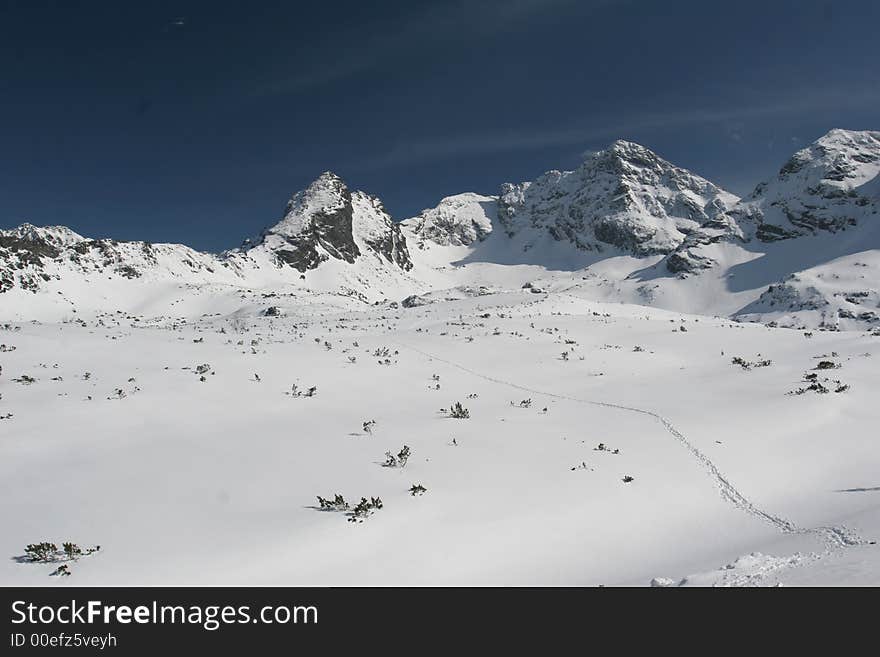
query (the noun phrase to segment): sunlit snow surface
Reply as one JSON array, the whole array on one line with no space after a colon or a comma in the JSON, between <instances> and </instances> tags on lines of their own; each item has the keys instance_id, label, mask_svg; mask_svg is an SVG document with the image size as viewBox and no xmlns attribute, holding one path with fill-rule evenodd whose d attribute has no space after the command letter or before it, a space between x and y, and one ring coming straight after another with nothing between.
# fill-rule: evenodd
<instances>
[{"instance_id":1,"label":"sunlit snow surface","mask_svg":"<svg viewBox=\"0 0 880 657\"><path fill-rule=\"evenodd\" d=\"M372 306L338 295L186 285L159 287L123 312L81 313L12 324L0 332L0 418L0 464L0 583L33 585L154 584L383 585L448 584L599 585L729 585L880 584L880 509L879 378L880 338L866 331L806 332L586 299L577 286L541 282L550 292L461 287L435 294L419 307ZM70 564L71 577L50 577L57 564L22 563L25 545L44 540L102 546L99 552ZM363 497L380 497L385 505L362 522L349 522L345 513L320 511L316 497L332 498L338 492L354 505ZM811 372L829 381L830 393L791 395ZM404 468L382 467L386 452L397 453L405 444L413 452ZM458 400L471 417L456 420L441 412ZM731 362L734 356L771 365L746 369ZM294 383L300 391L316 385L315 397L291 396ZM814 371L822 359L841 367ZM422 496L409 494L414 483L428 489ZM25 374L37 379L30 385L13 381ZM832 379L851 387L836 394Z\"/></svg>"}]
</instances>

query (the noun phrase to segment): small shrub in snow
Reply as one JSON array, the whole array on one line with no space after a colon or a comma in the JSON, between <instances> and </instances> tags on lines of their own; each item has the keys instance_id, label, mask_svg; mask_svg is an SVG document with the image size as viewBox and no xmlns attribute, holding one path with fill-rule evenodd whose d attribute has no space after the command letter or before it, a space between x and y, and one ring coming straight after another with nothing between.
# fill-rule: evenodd
<instances>
[{"instance_id":1,"label":"small shrub in snow","mask_svg":"<svg viewBox=\"0 0 880 657\"><path fill-rule=\"evenodd\" d=\"M423 495L427 490L423 485L419 484L413 484L409 490L412 496Z\"/></svg>"},{"instance_id":2,"label":"small shrub in snow","mask_svg":"<svg viewBox=\"0 0 880 657\"><path fill-rule=\"evenodd\" d=\"M404 445L402 449L395 455L390 452L385 452L386 460L383 464L384 467L405 467L405 466L411 453L409 446Z\"/></svg>"},{"instance_id":3,"label":"small shrub in snow","mask_svg":"<svg viewBox=\"0 0 880 657\"><path fill-rule=\"evenodd\" d=\"M457 419L469 419L469 410L462 406L460 402L455 402L448 411L449 417Z\"/></svg>"},{"instance_id":4,"label":"small shrub in snow","mask_svg":"<svg viewBox=\"0 0 880 657\"><path fill-rule=\"evenodd\" d=\"M334 498L332 501L317 495L317 497L321 510L330 511L347 511L350 507L348 503L344 500L343 496L339 494L335 494Z\"/></svg>"},{"instance_id":5,"label":"small shrub in snow","mask_svg":"<svg viewBox=\"0 0 880 657\"><path fill-rule=\"evenodd\" d=\"M629 483L633 481L634 481L634 477L630 476L631 475L627 475L623 477L622 481L625 483Z\"/></svg>"},{"instance_id":6,"label":"small shrub in snow","mask_svg":"<svg viewBox=\"0 0 880 657\"><path fill-rule=\"evenodd\" d=\"M41 543L30 544L25 547L25 555L30 561L37 562L48 562L57 559L58 549L54 543L46 542L39 542Z\"/></svg>"},{"instance_id":7,"label":"small shrub in snow","mask_svg":"<svg viewBox=\"0 0 880 657\"><path fill-rule=\"evenodd\" d=\"M308 388L304 391L299 388L296 384L292 384L290 392L284 393L289 396L298 398L301 397L312 397L316 395L317 388L316 386L312 386Z\"/></svg>"},{"instance_id":8,"label":"small shrub in snow","mask_svg":"<svg viewBox=\"0 0 880 657\"><path fill-rule=\"evenodd\" d=\"M63 551L67 558L71 560L83 554L83 550L79 546L74 543L70 542L66 542L62 544Z\"/></svg>"},{"instance_id":9,"label":"small shrub in snow","mask_svg":"<svg viewBox=\"0 0 880 657\"><path fill-rule=\"evenodd\" d=\"M361 521L379 509L383 508L383 504L380 498L376 497L371 497L369 501L366 498L362 497L360 502L353 508L348 522L356 522Z\"/></svg>"},{"instance_id":10,"label":"small shrub in snow","mask_svg":"<svg viewBox=\"0 0 880 657\"><path fill-rule=\"evenodd\" d=\"M371 436L373 428L377 425L375 420L370 420L368 421L364 421L362 427L364 432L365 432Z\"/></svg>"}]
</instances>

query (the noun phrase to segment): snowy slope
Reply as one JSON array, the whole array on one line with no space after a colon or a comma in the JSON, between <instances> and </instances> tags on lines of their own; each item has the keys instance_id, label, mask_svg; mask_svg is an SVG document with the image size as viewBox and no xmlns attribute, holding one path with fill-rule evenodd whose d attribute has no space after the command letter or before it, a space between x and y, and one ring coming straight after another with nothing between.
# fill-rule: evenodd
<instances>
[{"instance_id":1,"label":"snowy slope","mask_svg":"<svg viewBox=\"0 0 880 657\"><path fill-rule=\"evenodd\" d=\"M519 290L394 310L387 307L340 309L257 292L182 301L176 317L108 314L87 321L13 324L0 331L0 433L0 551L0 583L7 585L184 584L411 584L642 585L657 582L737 585L880 584L880 508L876 424L878 337L853 332L817 333L810 339L798 332L624 305L592 302L568 293ZM99 552L72 562L70 577L50 577L57 564L28 563L24 545L44 540L102 546ZM357 523L346 512L321 511L317 498L338 495L355 505L360 498L381 497L383 507ZM813 373L851 386L844 392L792 394ZM405 467L382 467L405 444L412 451ZM457 420L442 411L458 400L471 417ZM746 370L730 361L735 356L771 364ZM282 312L271 317L262 312L270 303ZM290 394L298 390L318 389L313 397ZM840 368L815 370L822 359Z\"/></svg>"}]
</instances>

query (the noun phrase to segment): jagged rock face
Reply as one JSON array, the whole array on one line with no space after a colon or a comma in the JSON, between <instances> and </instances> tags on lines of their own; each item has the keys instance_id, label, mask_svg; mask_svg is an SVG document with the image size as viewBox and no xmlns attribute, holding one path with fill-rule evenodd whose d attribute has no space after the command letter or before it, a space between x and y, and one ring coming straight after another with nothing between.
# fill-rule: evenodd
<instances>
[{"instance_id":1,"label":"jagged rock face","mask_svg":"<svg viewBox=\"0 0 880 657\"><path fill-rule=\"evenodd\" d=\"M58 241L48 229L44 232L29 224L24 224L15 229L0 231L0 293L11 289L17 284L24 289L36 290L39 286L39 278L45 277L43 261L55 259L60 254Z\"/></svg>"},{"instance_id":2,"label":"jagged rock face","mask_svg":"<svg viewBox=\"0 0 880 657\"><path fill-rule=\"evenodd\" d=\"M336 258L352 264L361 253L355 243L352 230L353 211L351 194L341 179L329 172L325 172L305 190L299 192L288 202L283 219L263 234L261 243L273 251L278 260L302 272L315 268L330 257Z\"/></svg>"},{"instance_id":3,"label":"jagged rock face","mask_svg":"<svg viewBox=\"0 0 880 657\"><path fill-rule=\"evenodd\" d=\"M812 234L822 231L837 232L854 227L869 216L877 213L878 203L875 185L870 184L880 175L880 132L832 130L828 134L794 155L780 170L775 179L759 185L748 200L737 211L735 218L741 223L754 225L755 237L766 242Z\"/></svg>"},{"instance_id":4,"label":"jagged rock face","mask_svg":"<svg viewBox=\"0 0 880 657\"><path fill-rule=\"evenodd\" d=\"M402 222L421 243L428 241L444 246L467 246L486 239L492 231L492 219L496 214L496 198L472 193L465 193L443 198L437 207L424 210L417 216Z\"/></svg>"},{"instance_id":5,"label":"jagged rock face","mask_svg":"<svg viewBox=\"0 0 880 657\"><path fill-rule=\"evenodd\" d=\"M353 234L366 245L368 249L390 263L405 271L411 270L413 266L407 246L406 240L398 224L394 222L378 198L359 191L352 194L352 201L354 212Z\"/></svg>"},{"instance_id":6,"label":"jagged rock face","mask_svg":"<svg viewBox=\"0 0 880 657\"><path fill-rule=\"evenodd\" d=\"M512 237L528 229L548 232L555 240L569 242L578 249L602 251L610 247L635 255L647 255L671 252L692 232L732 207L737 199L712 183L664 160L648 149L630 142L618 141L610 147L587 158L577 170L568 172L550 171L531 183L503 184L498 203L498 219L505 232Z\"/></svg>"},{"instance_id":7,"label":"jagged rock face","mask_svg":"<svg viewBox=\"0 0 880 657\"><path fill-rule=\"evenodd\" d=\"M367 251L373 253L405 271L412 268L405 239L398 225L394 223L379 199L359 191L351 192L340 178L333 173L325 172L306 189L297 193L289 202L282 220L264 232L255 248L269 250L280 265L289 265L302 273L315 268L331 258L352 264Z\"/></svg>"},{"instance_id":8,"label":"jagged rock face","mask_svg":"<svg viewBox=\"0 0 880 657\"><path fill-rule=\"evenodd\" d=\"M681 275L692 274L712 268L718 264L715 259L706 254L705 247L723 242L743 243L747 241L747 237L732 214L721 214L689 234L681 244L671 253L665 259L666 268L672 273Z\"/></svg>"}]
</instances>

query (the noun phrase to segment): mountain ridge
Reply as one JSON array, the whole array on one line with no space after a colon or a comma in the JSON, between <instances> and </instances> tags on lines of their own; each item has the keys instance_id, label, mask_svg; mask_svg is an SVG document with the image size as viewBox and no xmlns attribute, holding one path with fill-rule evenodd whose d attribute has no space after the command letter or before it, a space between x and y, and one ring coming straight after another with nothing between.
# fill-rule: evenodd
<instances>
[{"instance_id":1,"label":"mountain ridge","mask_svg":"<svg viewBox=\"0 0 880 657\"><path fill-rule=\"evenodd\" d=\"M64 296L66 287L130 282L292 288L301 292L338 290L368 303L477 283L507 288L524 275L559 272L574 280L596 279L596 294L623 301L703 312L718 310L751 321L782 321L827 327L874 326L880 319L873 306L880 284L874 251L880 249L877 215L880 197L880 132L835 129L793 155L773 178L762 182L743 200L704 178L671 163L644 146L622 139L589 156L573 171L550 170L532 181L503 184L495 196L467 192L443 198L437 205L401 222L394 221L378 197L348 187L340 177L328 170L289 199L280 219L240 246L218 253L199 252L184 245L86 238L63 226L36 227L28 223L0 232L0 293L48 291ZM848 259L865 252L861 289L843 289L828 282L841 271L811 271L836 258ZM730 298L728 305L698 301L708 287ZM754 283L730 283L742 269ZM755 273L758 261L767 272Z\"/></svg>"}]
</instances>

